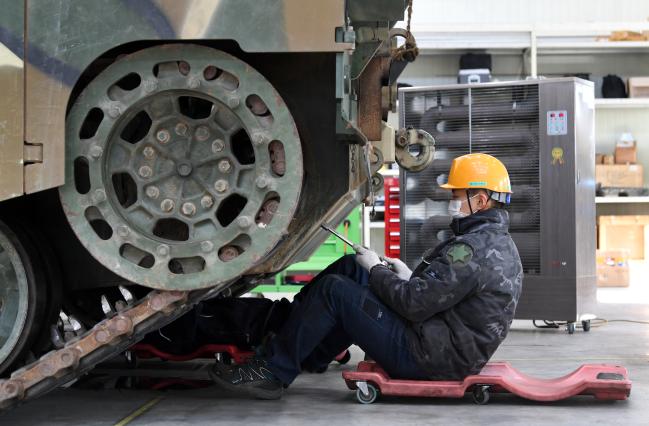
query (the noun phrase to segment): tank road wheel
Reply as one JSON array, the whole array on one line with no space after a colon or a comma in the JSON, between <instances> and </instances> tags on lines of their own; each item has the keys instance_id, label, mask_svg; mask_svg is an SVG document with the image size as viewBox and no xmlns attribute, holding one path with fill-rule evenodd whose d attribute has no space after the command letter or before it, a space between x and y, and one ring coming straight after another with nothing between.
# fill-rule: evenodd
<instances>
[{"instance_id":1,"label":"tank road wheel","mask_svg":"<svg viewBox=\"0 0 649 426\"><path fill-rule=\"evenodd\" d=\"M0 375L15 363L20 361L29 350L36 334L40 329L40 319L43 309L45 291L39 287L40 280L39 269L36 259L30 258L24 238L20 238L4 223L0 221Z\"/></svg>"},{"instance_id":2,"label":"tank road wheel","mask_svg":"<svg viewBox=\"0 0 649 426\"><path fill-rule=\"evenodd\" d=\"M243 61L221 51L194 45L166 45L143 50L120 59L101 73L84 89L71 108L66 125L66 184L60 191L65 213L77 236L94 257L114 272L133 282L157 289L186 290L210 287L237 277L269 253L286 231L298 202L303 174L301 146L294 120L282 99L267 80Z\"/></svg>"}]
</instances>

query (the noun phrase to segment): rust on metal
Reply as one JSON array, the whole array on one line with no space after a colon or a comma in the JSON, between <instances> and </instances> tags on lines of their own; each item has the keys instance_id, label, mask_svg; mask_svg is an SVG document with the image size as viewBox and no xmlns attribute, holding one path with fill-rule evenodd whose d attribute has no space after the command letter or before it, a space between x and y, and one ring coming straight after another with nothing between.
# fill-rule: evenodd
<instances>
[{"instance_id":1,"label":"rust on metal","mask_svg":"<svg viewBox=\"0 0 649 426\"><path fill-rule=\"evenodd\" d=\"M180 291L154 291L138 303L123 310L120 314L104 320L97 324L80 338L68 342L64 347L50 352L32 364L14 372L9 379L0 380L0 408L4 409L16 402L26 398L30 389L49 378L58 378L78 367L81 360L90 354L103 347L120 342L132 333L137 325L162 312L169 313L188 300L188 292Z\"/></svg>"},{"instance_id":2,"label":"rust on metal","mask_svg":"<svg viewBox=\"0 0 649 426\"><path fill-rule=\"evenodd\" d=\"M383 76L389 67L390 59L383 57L374 57L368 64L359 79L359 100L358 127L370 141L381 139L382 125L382 96L381 92Z\"/></svg>"}]
</instances>

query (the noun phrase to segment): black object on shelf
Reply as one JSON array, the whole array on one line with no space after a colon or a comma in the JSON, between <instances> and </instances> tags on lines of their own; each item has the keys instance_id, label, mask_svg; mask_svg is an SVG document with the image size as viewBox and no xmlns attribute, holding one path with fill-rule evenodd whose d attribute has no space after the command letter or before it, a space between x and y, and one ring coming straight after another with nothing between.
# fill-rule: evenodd
<instances>
[{"instance_id":1,"label":"black object on shelf","mask_svg":"<svg viewBox=\"0 0 649 426\"><path fill-rule=\"evenodd\" d=\"M602 94L603 98L628 98L625 82L618 76L613 74L607 74L603 79L602 90Z\"/></svg>"},{"instance_id":2,"label":"black object on shelf","mask_svg":"<svg viewBox=\"0 0 649 426\"><path fill-rule=\"evenodd\" d=\"M459 67L461 70L466 69L487 69L492 70L492 60L490 54L482 53L468 53L461 55Z\"/></svg>"}]
</instances>

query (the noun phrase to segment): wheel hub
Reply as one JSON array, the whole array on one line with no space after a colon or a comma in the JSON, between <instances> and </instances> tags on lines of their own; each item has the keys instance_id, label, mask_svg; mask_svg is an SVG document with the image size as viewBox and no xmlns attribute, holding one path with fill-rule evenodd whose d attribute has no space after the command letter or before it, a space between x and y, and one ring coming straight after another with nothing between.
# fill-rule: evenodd
<instances>
[{"instance_id":1,"label":"wheel hub","mask_svg":"<svg viewBox=\"0 0 649 426\"><path fill-rule=\"evenodd\" d=\"M25 269L18 253L8 237L0 231L0 365L11 356L25 328L29 293Z\"/></svg>"},{"instance_id":2,"label":"wheel hub","mask_svg":"<svg viewBox=\"0 0 649 426\"><path fill-rule=\"evenodd\" d=\"M185 45L158 47L139 52L112 65L85 89L71 110L67 127L68 182L61 190L61 197L68 219L79 238L98 260L128 280L154 288L184 290L211 286L239 276L270 252L287 228L298 201L302 177L301 147L291 115L279 96L265 79L240 60L224 53L203 47Z\"/></svg>"}]
</instances>

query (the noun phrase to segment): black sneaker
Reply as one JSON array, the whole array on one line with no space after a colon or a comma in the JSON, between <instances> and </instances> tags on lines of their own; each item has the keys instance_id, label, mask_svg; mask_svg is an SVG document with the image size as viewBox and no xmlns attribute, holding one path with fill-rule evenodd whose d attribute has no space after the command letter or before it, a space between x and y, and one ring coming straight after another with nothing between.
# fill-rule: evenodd
<instances>
[{"instance_id":1,"label":"black sneaker","mask_svg":"<svg viewBox=\"0 0 649 426\"><path fill-rule=\"evenodd\" d=\"M283 389L282 383L267 369L265 360L258 358L252 358L248 363L237 365L228 365L217 362L209 371L210 376L216 384L228 390L235 392L244 393L260 399L280 399L282 395Z\"/></svg>"}]
</instances>

